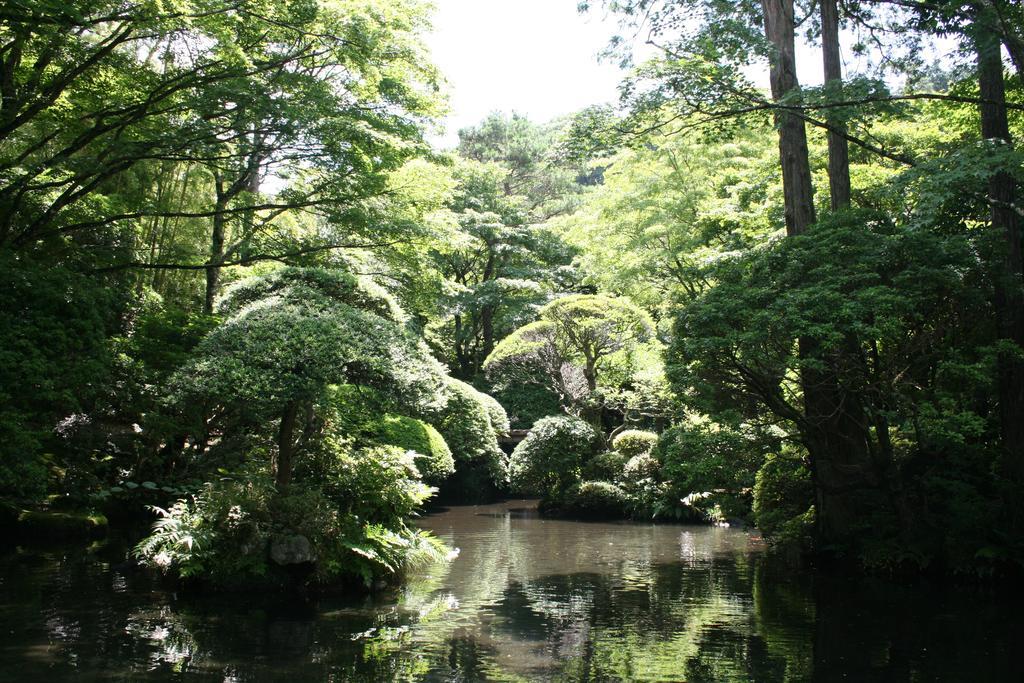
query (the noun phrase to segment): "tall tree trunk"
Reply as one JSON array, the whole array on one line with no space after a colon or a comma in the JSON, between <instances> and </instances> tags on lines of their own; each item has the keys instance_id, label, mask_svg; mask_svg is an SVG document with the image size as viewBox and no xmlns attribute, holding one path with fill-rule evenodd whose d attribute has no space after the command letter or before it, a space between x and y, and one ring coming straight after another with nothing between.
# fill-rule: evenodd
<instances>
[{"instance_id":1,"label":"tall tree trunk","mask_svg":"<svg viewBox=\"0 0 1024 683\"><path fill-rule=\"evenodd\" d=\"M482 340L482 345L473 373L480 373L483 363L493 350L495 345L494 320L497 306L493 304L486 304L481 307L480 317ZM497 245L488 240L488 258L482 276L482 282L490 282L496 278L498 267L497 256L495 252Z\"/></svg>"},{"instance_id":2,"label":"tall tree trunk","mask_svg":"<svg viewBox=\"0 0 1024 683\"><path fill-rule=\"evenodd\" d=\"M274 464L275 474L275 482L278 492L286 490L290 484L293 466L292 460L294 448L294 434L299 405L297 401L291 401L286 407L279 426L277 459Z\"/></svg>"},{"instance_id":3,"label":"tall tree trunk","mask_svg":"<svg viewBox=\"0 0 1024 683\"><path fill-rule=\"evenodd\" d=\"M831 207L833 211L849 205L851 200L851 186L849 166L849 145L845 135L847 125L841 117L832 115L827 119L831 129L828 133L830 199ZM839 16L837 0L821 0L821 24L824 78L825 82L836 88L837 92L841 92L843 79L839 33Z\"/></svg>"},{"instance_id":4,"label":"tall tree trunk","mask_svg":"<svg viewBox=\"0 0 1024 683\"><path fill-rule=\"evenodd\" d=\"M483 361L490 355L494 348L495 344L494 322L495 306L489 304L482 307L481 312L482 340L482 348L476 370L478 373L482 367Z\"/></svg>"},{"instance_id":5,"label":"tall tree trunk","mask_svg":"<svg viewBox=\"0 0 1024 683\"><path fill-rule=\"evenodd\" d=\"M217 174L215 178L216 200L215 209L212 221L212 228L209 257L206 269L206 282L203 312L208 315L213 313L214 303L219 285L221 266L224 259L224 250L226 238L226 214L227 204L229 200L225 193L223 176Z\"/></svg>"},{"instance_id":6,"label":"tall tree trunk","mask_svg":"<svg viewBox=\"0 0 1024 683\"><path fill-rule=\"evenodd\" d=\"M848 542L854 527L863 521L867 502L876 498L866 494L878 488L869 454L867 430L861 405L845 396L837 377L841 369L836 358L824 359L820 344L816 339L804 337L798 341L801 360L825 360L834 366L821 370L804 367L801 372L804 406L804 419L800 429L810 457L816 493L818 536L825 545ZM774 114L779 137L779 150L783 181L787 235L794 236L806 233L816 221L807 139L804 121L794 112L778 108ZM794 12L793 0L762 0L766 36L773 47L770 63L772 97L778 103L799 90L796 72Z\"/></svg>"},{"instance_id":7,"label":"tall tree trunk","mask_svg":"<svg viewBox=\"0 0 1024 683\"><path fill-rule=\"evenodd\" d=\"M1018 215L1013 208L1016 190L1013 178L1008 172L998 172L989 179L990 219L993 231L1001 237L1002 246L994 277L995 304L1000 338L1024 350L1024 281L1022 277L1021 233ZM981 131L983 138L1012 144L1007 115L1003 66L999 38L985 20L991 18L983 15L975 25L975 41L978 61ZM1016 352L1000 353L998 387L1004 455L1002 461L1002 473L1012 481L1024 484L1024 365Z\"/></svg>"},{"instance_id":8,"label":"tall tree trunk","mask_svg":"<svg viewBox=\"0 0 1024 683\"><path fill-rule=\"evenodd\" d=\"M816 220L813 198L813 191L804 121L795 113L777 109L775 113L775 122L778 130L780 162L782 170L787 234L792 235L805 233ZM773 47L770 78L773 100L780 101L785 96L799 88L796 71L793 0L762 0L766 36Z\"/></svg>"}]
</instances>

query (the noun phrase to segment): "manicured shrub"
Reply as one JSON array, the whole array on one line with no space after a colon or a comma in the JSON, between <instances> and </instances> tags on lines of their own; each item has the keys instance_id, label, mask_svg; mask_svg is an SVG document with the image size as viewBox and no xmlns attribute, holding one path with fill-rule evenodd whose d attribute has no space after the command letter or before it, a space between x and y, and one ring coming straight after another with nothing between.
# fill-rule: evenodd
<instances>
[{"instance_id":1,"label":"manicured shrub","mask_svg":"<svg viewBox=\"0 0 1024 683\"><path fill-rule=\"evenodd\" d=\"M649 454L645 453L636 455L629 459L625 465L621 477L623 481L630 485L639 483L644 480L655 480L659 477L661 469L661 465L658 460Z\"/></svg>"},{"instance_id":2,"label":"manicured shrub","mask_svg":"<svg viewBox=\"0 0 1024 683\"><path fill-rule=\"evenodd\" d=\"M491 424L492 429L496 435L500 435L507 434L511 427L509 418L501 404L493 397L486 393L477 391L477 397L484 406L488 414Z\"/></svg>"},{"instance_id":3,"label":"manicured shrub","mask_svg":"<svg viewBox=\"0 0 1024 683\"><path fill-rule=\"evenodd\" d=\"M455 472L455 464L451 451L441 434L431 425L417 419L396 415L385 415L367 424L362 431L368 438L380 444L396 446L417 453L416 465L424 482L433 485L438 485Z\"/></svg>"},{"instance_id":4,"label":"manicured shrub","mask_svg":"<svg viewBox=\"0 0 1024 683\"><path fill-rule=\"evenodd\" d=\"M532 426L530 433L515 449L510 459L510 479L514 487L523 492L541 495L546 498L556 499L579 481L583 467L599 452L603 439L587 422L567 415L542 418Z\"/></svg>"},{"instance_id":5,"label":"manicured shrub","mask_svg":"<svg viewBox=\"0 0 1024 683\"><path fill-rule=\"evenodd\" d=\"M657 445L659 438L657 434L653 432L638 430L626 430L616 435L613 440L612 446L614 450L622 454L627 460L636 456L649 454L653 452Z\"/></svg>"},{"instance_id":6,"label":"manicured shrub","mask_svg":"<svg viewBox=\"0 0 1024 683\"><path fill-rule=\"evenodd\" d=\"M221 313L230 315L255 302L276 298L289 300L318 299L325 298L369 312L393 322L403 323L407 317L392 295L371 280L357 276L344 268L316 268L284 267L259 276L242 280L229 287L219 301L218 308Z\"/></svg>"},{"instance_id":7,"label":"manicured shrub","mask_svg":"<svg viewBox=\"0 0 1024 683\"><path fill-rule=\"evenodd\" d=\"M561 501L559 501L558 513L585 518L602 519L620 519L627 516L631 504L628 494L620 487L612 483L604 481L584 481L568 490Z\"/></svg>"},{"instance_id":8,"label":"manicured shrub","mask_svg":"<svg viewBox=\"0 0 1024 683\"><path fill-rule=\"evenodd\" d=\"M507 458L498 445L498 435L508 429L508 420L500 406L495 400L466 383L449 377L445 379L442 392L443 407L425 414L424 418L436 427L450 448L455 461L456 474L441 486L441 494L446 500L478 502L490 499L507 483Z\"/></svg>"},{"instance_id":9,"label":"manicured shrub","mask_svg":"<svg viewBox=\"0 0 1024 683\"><path fill-rule=\"evenodd\" d=\"M627 460L622 454L616 451L605 451L597 455L586 464L583 470L583 477L588 480L601 481L616 481L621 480Z\"/></svg>"}]
</instances>

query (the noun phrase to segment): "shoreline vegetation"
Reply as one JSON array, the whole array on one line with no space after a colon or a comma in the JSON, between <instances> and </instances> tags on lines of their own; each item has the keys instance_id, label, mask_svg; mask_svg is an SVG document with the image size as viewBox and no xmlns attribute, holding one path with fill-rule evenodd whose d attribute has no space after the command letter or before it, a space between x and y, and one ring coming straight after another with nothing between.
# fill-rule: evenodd
<instances>
[{"instance_id":1,"label":"shoreline vegetation","mask_svg":"<svg viewBox=\"0 0 1024 683\"><path fill-rule=\"evenodd\" d=\"M610 42L625 67L621 101L542 123L500 112L462 130L454 150L432 150L426 138L447 111L444 81L424 46L432 9L417 0L175 0L12 1L0 16L0 525L29 541L134 533L130 560L177 579L221 589L389 585L430 564L452 560L454 549L414 523L427 507L533 495L550 517L751 525L781 554L848 575L939 576L981 581L1018 579L1024 566L1024 267L1020 196L1024 159L1014 143L1024 130L1024 9L1005 0L978 3L613 1L580 4L617 18L623 35L650 35L651 57L635 65L625 37ZM819 54L825 85L801 86L795 74ZM851 42L866 66L844 72L842 53ZM945 56L930 64L921 56L944 44ZM770 76L767 91L751 80L754 69Z\"/></svg>"}]
</instances>

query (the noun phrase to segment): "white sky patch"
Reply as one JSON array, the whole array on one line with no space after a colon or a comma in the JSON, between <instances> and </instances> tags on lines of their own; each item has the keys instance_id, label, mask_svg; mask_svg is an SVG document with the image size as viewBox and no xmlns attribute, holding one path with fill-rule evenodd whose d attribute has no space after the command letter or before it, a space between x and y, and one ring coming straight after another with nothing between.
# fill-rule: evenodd
<instances>
[{"instance_id":1,"label":"white sky patch","mask_svg":"<svg viewBox=\"0 0 1024 683\"><path fill-rule=\"evenodd\" d=\"M577 12L577 0L434 0L437 10L434 16L434 34L428 38L434 61L450 84L451 113L446 122L447 133L435 141L444 148L456 145L458 128L476 124L492 111L519 112L538 122L544 122L588 106L617 100L617 87L624 74L615 63L599 63L597 56L617 29L613 20L605 20L598 11L583 16Z\"/></svg>"},{"instance_id":2,"label":"white sky patch","mask_svg":"<svg viewBox=\"0 0 1024 683\"><path fill-rule=\"evenodd\" d=\"M448 82L451 112L445 121L445 133L432 136L433 143L443 149L456 146L458 129L476 124L493 111L521 113L539 124L595 104L618 102L618 85L626 74L612 61L598 61L598 55L618 31L617 19L598 8L582 15L577 10L577 0L435 0L434 31L427 39L435 62ZM823 79L820 48L800 43L797 47L798 73L802 85L819 85ZM843 32L844 58L848 74L860 72L868 63L852 54L852 36ZM747 70L747 74L759 88L769 88L766 64ZM652 54L652 49L643 45L644 35L638 36L634 48L638 56ZM943 44L931 57L942 55L949 48Z\"/></svg>"}]
</instances>

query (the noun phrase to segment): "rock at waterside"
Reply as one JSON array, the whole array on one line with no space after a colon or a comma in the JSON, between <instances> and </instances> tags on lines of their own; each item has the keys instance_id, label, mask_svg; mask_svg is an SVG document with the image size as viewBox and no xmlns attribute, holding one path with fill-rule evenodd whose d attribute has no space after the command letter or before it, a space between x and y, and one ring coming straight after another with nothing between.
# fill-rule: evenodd
<instances>
[{"instance_id":1,"label":"rock at waterside","mask_svg":"<svg viewBox=\"0 0 1024 683\"><path fill-rule=\"evenodd\" d=\"M281 566L312 563L317 560L309 541L305 536L299 535L280 536L272 540L270 547L270 556L273 562Z\"/></svg>"}]
</instances>

